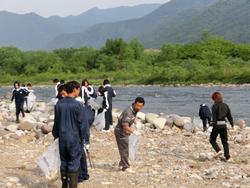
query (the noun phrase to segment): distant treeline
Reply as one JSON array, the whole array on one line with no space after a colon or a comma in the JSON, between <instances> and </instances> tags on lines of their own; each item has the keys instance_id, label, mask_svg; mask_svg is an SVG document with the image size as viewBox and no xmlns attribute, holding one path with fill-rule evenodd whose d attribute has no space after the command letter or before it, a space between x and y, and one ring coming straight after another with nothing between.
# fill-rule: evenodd
<instances>
[{"instance_id":1,"label":"distant treeline","mask_svg":"<svg viewBox=\"0 0 250 188\"><path fill-rule=\"evenodd\" d=\"M209 35L208 33L204 33L200 41L190 44L166 44L162 46L160 50L145 50L143 45L136 39L126 43L123 39L111 39L107 40L105 46L100 49L95 49L86 47L82 47L77 49L72 48L62 49L58 49L51 52L41 51L22 51L14 47L0 47L0 84L11 84L16 80L23 82L30 82L34 84L50 84L52 79L57 78L68 80L81 80L87 78L93 83L100 84L102 79L109 78L114 84L175 84L179 83L186 84L215 83L250 83L250 45L240 44L236 44L221 38L217 38Z\"/></svg>"}]
</instances>

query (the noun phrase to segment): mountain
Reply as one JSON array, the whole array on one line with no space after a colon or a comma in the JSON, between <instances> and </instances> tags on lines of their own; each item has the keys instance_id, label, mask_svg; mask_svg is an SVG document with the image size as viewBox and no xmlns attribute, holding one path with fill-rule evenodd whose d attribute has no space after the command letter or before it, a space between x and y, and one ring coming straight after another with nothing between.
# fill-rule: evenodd
<instances>
[{"instance_id":1,"label":"mountain","mask_svg":"<svg viewBox=\"0 0 250 188\"><path fill-rule=\"evenodd\" d=\"M250 43L250 0L219 0L217 3L210 6L189 21L180 23L176 26L171 28L172 29L167 29L167 25L163 25L160 27L156 28L153 32L143 36L139 37L144 40L145 45L148 45L152 47L159 47L163 43L187 43L199 40L204 30L208 31L212 35L223 37L234 42L241 43Z\"/></svg>"},{"instance_id":2,"label":"mountain","mask_svg":"<svg viewBox=\"0 0 250 188\"><path fill-rule=\"evenodd\" d=\"M42 17L34 13L24 14L16 14L5 11L0 11L0 46L12 45L25 50L32 50L43 49L47 45L49 41L53 40L56 36L67 33L74 33L82 31L91 26L95 24L106 22L112 22L119 21L127 19L136 19L146 15L156 9L159 8L160 4L146 4L130 7L120 7L107 9L103 9L94 8L87 11L77 16L59 17L55 16L47 18Z\"/></svg>"},{"instance_id":3,"label":"mountain","mask_svg":"<svg viewBox=\"0 0 250 188\"><path fill-rule=\"evenodd\" d=\"M114 22L126 20L131 19L136 19L144 16L150 13L161 6L161 4L141 4L143 5L131 6L123 6L114 8L104 9L93 8L81 14L76 16L60 17L55 16L48 18L55 23L60 23L65 24L68 29L69 27L67 26L74 26L74 32L76 30L80 32L89 27L98 24L108 22Z\"/></svg>"},{"instance_id":4,"label":"mountain","mask_svg":"<svg viewBox=\"0 0 250 188\"><path fill-rule=\"evenodd\" d=\"M40 16L33 13L21 15L17 14L10 13L3 10L0 14L0 45L13 45L23 49L27 49L31 47L30 49L34 48L36 49L45 45L49 41L59 34L62 34L60 26L52 23L46 19Z\"/></svg>"},{"instance_id":5,"label":"mountain","mask_svg":"<svg viewBox=\"0 0 250 188\"><path fill-rule=\"evenodd\" d=\"M144 44L144 39L143 35L145 35L156 28L162 25L167 25L170 27L172 27L171 23L178 24L179 20L175 21L176 18L185 13L190 16L184 15L183 22L189 21L193 17L193 13L192 9L197 9L197 11L212 4L218 0L173 0L167 3L166 3L151 13L141 18L137 19L133 19L114 23L110 23L98 24L94 26L89 28L85 31L80 33L70 34L66 34L56 37L47 47L51 49L63 47L78 47L84 45L95 47L99 47L103 45L108 38L122 38L126 40L130 40L132 38L139 38ZM148 36L151 38L152 36Z\"/></svg>"},{"instance_id":6,"label":"mountain","mask_svg":"<svg viewBox=\"0 0 250 188\"><path fill-rule=\"evenodd\" d=\"M78 47L84 45L95 47L103 46L107 38L122 38L126 40L137 38L141 40L146 47L157 48L166 43L187 43L199 40L204 30L208 30L211 34L224 37L235 42L250 43L250 0L172 0L149 14L141 18L111 23L98 24L85 30L84 32L66 35L62 35L55 38L48 46L50 49L61 47Z\"/></svg>"}]
</instances>

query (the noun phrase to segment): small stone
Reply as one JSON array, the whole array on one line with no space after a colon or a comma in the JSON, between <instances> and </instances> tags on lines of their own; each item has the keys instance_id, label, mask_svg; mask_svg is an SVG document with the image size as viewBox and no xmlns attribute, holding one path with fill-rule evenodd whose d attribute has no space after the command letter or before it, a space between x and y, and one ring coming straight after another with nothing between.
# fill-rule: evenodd
<instances>
[{"instance_id":1,"label":"small stone","mask_svg":"<svg viewBox=\"0 0 250 188\"><path fill-rule=\"evenodd\" d=\"M15 177L7 177L8 181L12 182L13 183L17 183L21 180L19 178Z\"/></svg>"},{"instance_id":2,"label":"small stone","mask_svg":"<svg viewBox=\"0 0 250 188\"><path fill-rule=\"evenodd\" d=\"M46 125L46 124L42 126L41 129L43 133L43 134L47 134L51 132L52 132L52 127L50 125Z\"/></svg>"}]
</instances>

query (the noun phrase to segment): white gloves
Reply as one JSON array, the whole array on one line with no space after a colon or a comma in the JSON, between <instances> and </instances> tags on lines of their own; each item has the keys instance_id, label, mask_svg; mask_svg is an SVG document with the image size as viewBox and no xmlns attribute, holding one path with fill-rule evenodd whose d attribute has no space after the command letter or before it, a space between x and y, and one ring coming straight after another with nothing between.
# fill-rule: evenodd
<instances>
[{"instance_id":1,"label":"white gloves","mask_svg":"<svg viewBox=\"0 0 250 188\"><path fill-rule=\"evenodd\" d=\"M107 110L105 107L103 110L104 114Z\"/></svg>"},{"instance_id":2,"label":"white gloves","mask_svg":"<svg viewBox=\"0 0 250 188\"><path fill-rule=\"evenodd\" d=\"M90 144L84 144L85 149L88 150L89 150L90 146Z\"/></svg>"},{"instance_id":3,"label":"white gloves","mask_svg":"<svg viewBox=\"0 0 250 188\"><path fill-rule=\"evenodd\" d=\"M135 130L134 129L133 134L137 135L135 136L140 136L141 134L139 131Z\"/></svg>"}]
</instances>

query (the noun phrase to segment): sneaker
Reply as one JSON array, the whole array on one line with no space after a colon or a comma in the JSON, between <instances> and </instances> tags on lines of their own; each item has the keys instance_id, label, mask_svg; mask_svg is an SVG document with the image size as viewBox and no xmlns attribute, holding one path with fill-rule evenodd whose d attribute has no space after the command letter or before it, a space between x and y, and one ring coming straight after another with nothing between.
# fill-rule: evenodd
<instances>
[{"instance_id":1,"label":"sneaker","mask_svg":"<svg viewBox=\"0 0 250 188\"><path fill-rule=\"evenodd\" d=\"M111 130L107 130L103 129L102 132L105 133L109 133L110 131Z\"/></svg>"},{"instance_id":2,"label":"sneaker","mask_svg":"<svg viewBox=\"0 0 250 188\"><path fill-rule=\"evenodd\" d=\"M231 158L224 160L229 163L233 163L234 162L232 158L230 157Z\"/></svg>"},{"instance_id":3,"label":"sneaker","mask_svg":"<svg viewBox=\"0 0 250 188\"><path fill-rule=\"evenodd\" d=\"M224 152L220 151L216 153L214 157L215 159L219 159L219 158L223 153Z\"/></svg>"}]
</instances>

